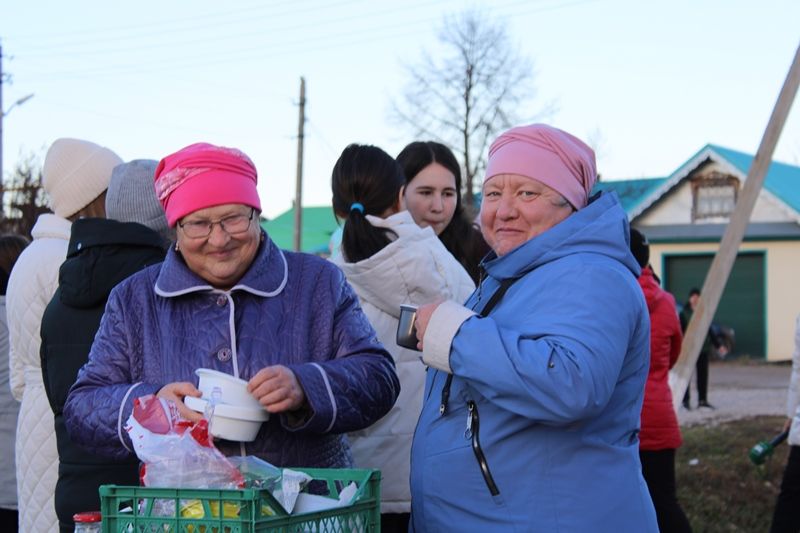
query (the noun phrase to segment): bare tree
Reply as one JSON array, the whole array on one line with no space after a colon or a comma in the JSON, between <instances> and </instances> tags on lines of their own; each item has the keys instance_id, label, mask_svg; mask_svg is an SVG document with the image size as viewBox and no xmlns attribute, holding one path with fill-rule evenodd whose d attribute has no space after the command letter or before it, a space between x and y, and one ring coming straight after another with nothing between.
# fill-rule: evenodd
<instances>
[{"instance_id":1,"label":"bare tree","mask_svg":"<svg viewBox=\"0 0 800 533\"><path fill-rule=\"evenodd\" d=\"M29 237L32 228L40 214L50 212L42 185L42 175L41 168L32 154L19 162L10 176L0 184L0 198L2 198L2 218L0 218L0 230L4 233L15 233Z\"/></svg>"},{"instance_id":2,"label":"bare tree","mask_svg":"<svg viewBox=\"0 0 800 533\"><path fill-rule=\"evenodd\" d=\"M507 25L479 10L471 9L454 16L446 17L438 37L442 48L441 57L435 58L425 51L419 64L406 66L408 81L399 100L393 103L393 114L395 119L413 129L414 135L433 139L452 147L461 160L464 173L464 204L473 207L475 178L485 168L486 154L490 143L501 131L515 124L523 114L524 104L535 96L533 64L531 60L523 56L513 47L506 30Z\"/></svg>"}]
</instances>

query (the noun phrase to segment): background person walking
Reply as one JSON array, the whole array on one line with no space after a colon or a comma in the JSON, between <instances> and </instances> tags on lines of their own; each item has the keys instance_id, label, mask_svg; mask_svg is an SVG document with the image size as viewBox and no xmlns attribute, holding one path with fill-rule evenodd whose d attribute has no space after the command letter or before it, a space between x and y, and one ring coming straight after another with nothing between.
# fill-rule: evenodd
<instances>
[{"instance_id":1,"label":"background person walking","mask_svg":"<svg viewBox=\"0 0 800 533\"><path fill-rule=\"evenodd\" d=\"M708 389L709 361L712 350L718 349L721 355L727 354L727 349L719 343L712 329L710 328L702 346L695 366L696 384L698 396L698 407L703 408L714 409L714 406L708 402ZM691 288L687 301L681 310L679 317L682 333L685 333L686 330L701 296L699 288ZM690 410L691 406L690 398L691 380L689 381L682 403L685 409Z\"/></svg>"}]
</instances>

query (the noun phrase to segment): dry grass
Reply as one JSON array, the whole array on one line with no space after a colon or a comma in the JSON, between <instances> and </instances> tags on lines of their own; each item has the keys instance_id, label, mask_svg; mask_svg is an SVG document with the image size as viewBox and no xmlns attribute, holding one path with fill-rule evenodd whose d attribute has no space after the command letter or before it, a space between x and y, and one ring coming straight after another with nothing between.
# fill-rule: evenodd
<instances>
[{"instance_id":1,"label":"dry grass","mask_svg":"<svg viewBox=\"0 0 800 533\"><path fill-rule=\"evenodd\" d=\"M748 452L757 442L770 439L778 433L784 421L781 417L770 416L738 420L712 427L696 426L682 429L685 442L676 455L676 474L679 500L689 519L695 533L730 532L763 532L768 531L788 452L786 443L779 445L774 454L764 465L757 467L750 461ZM689 464L693 459L697 459L697 465Z\"/></svg>"}]
</instances>

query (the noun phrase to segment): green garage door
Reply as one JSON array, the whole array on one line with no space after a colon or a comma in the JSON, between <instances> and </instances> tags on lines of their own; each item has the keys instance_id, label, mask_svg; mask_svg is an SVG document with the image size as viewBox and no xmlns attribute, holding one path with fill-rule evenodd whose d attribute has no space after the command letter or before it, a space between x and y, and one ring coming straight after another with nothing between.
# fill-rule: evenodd
<instances>
[{"instance_id":1,"label":"green garage door","mask_svg":"<svg viewBox=\"0 0 800 533\"><path fill-rule=\"evenodd\" d=\"M713 320L718 324L728 326L735 330L736 342L734 355L765 359L766 343L765 326L766 322L765 309L764 252L743 252L738 255ZM695 255L664 255L664 267L665 287L674 295L679 304L685 303L691 288L696 287L701 289L713 258L712 254L699 254Z\"/></svg>"}]
</instances>

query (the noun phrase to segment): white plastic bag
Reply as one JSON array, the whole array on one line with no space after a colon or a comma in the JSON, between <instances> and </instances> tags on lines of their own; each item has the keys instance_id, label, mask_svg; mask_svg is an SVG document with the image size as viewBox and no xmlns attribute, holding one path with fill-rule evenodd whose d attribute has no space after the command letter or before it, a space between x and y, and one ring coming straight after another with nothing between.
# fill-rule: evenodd
<instances>
[{"instance_id":1,"label":"white plastic bag","mask_svg":"<svg viewBox=\"0 0 800 533\"><path fill-rule=\"evenodd\" d=\"M244 477L214 445L208 433L208 422L204 419L196 423L181 419L177 407L173 402L151 395L134 399L134 408L125 428L129 433L136 455L145 464L142 484L151 487L188 488L237 488L243 485Z\"/></svg>"}]
</instances>

